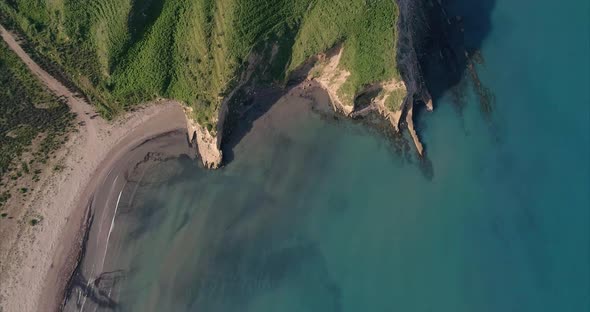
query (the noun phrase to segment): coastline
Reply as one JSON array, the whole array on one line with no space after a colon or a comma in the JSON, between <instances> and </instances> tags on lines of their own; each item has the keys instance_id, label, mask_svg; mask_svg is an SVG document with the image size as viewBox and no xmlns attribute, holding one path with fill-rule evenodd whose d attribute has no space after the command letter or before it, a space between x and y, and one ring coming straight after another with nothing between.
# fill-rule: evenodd
<instances>
[{"instance_id":1,"label":"coastline","mask_svg":"<svg viewBox=\"0 0 590 312\"><path fill-rule=\"evenodd\" d=\"M40 183L28 204L30 206L44 207L37 211L43 216L43 222L33 228L26 223L21 225L20 232L31 239L14 241L3 262L2 271L2 306L5 311L54 311L60 306L67 283L76 264L83 237L83 225L94 190L119 158L143 141L161 133L183 128L185 119L182 110L177 103L171 102L165 104L153 105L130 114L125 120L101 129L99 133L103 134L90 149L88 135L76 134L65 149L65 155L63 159L66 169L62 171L42 178Z\"/></svg>"},{"instance_id":2,"label":"coastline","mask_svg":"<svg viewBox=\"0 0 590 312\"><path fill-rule=\"evenodd\" d=\"M93 108L40 67L26 54L12 35L0 26L1 36L26 65L56 96L65 98L72 112L76 113L77 131L70 134L70 139L57 153L56 162L63 166L64 170L56 171L46 168L29 196L22 202L14 198L7 201L6 206L13 206L20 211L20 217L9 223L3 224L3 231L7 234L0 243L0 311L53 311L58 309L66 286L78 254L82 237L80 231L85 220L87 204L92 197L94 188L117 158L139 143L156 135L186 127L186 119L180 103L172 101L160 101L139 107L112 122L108 122L99 117ZM23 219L32 214L40 216L42 221L33 227Z\"/></svg>"},{"instance_id":3,"label":"coastline","mask_svg":"<svg viewBox=\"0 0 590 312\"><path fill-rule=\"evenodd\" d=\"M129 290L126 283L134 278L137 269L126 266L128 259L126 252L133 252L134 247L126 245L131 238L125 234L136 233L138 224L149 227L150 222L142 223L142 219L133 219L136 214L150 213L151 209L138 209L138 203L142 202L142 193L146 192L145 188L153 182L149 182L155 166L160 167L155 170L157 178L162 178L161 173L164 167L175 175L191 176L198 169L197 176L204 173L207 168L193 161L191 167L177 168L174 164L176 160L169 164L165 162L194 151L194 147L189 149L186 143L186 134L183 130L148 138L139 144L125 144L132 149L125 150L115 149L118 155L112 155L113 161L101 167L101 172L89 190L93 195L89 204L92 210L90 217L91 226L84 233L78 235L79 240L84 238L85 247L78 256L71 256L79 261L65 290L63 311L94 310L116 310L128 303ZM227 174L234 175L235 166L242 166L245 154L259 160L265 160L264 156L253 153L244 153L243 147L259 150L255 147L267 145L270 139L276 140L277 133L298 128L302 120L319 119L336 122L347 120L343 118L338 120L331 107L328 94L314 82L314 87L301 87L293 88L275 103L260 101L242 117L252 123L239 123L232 134L227 137L230 142L223 151L228 155L239 154L240 157L223 169L225 173L215 175L217 179ZM258 119L258 109L267 112ZM161 212L166 215L174 216L174 211ZM44 292L48 299L54 296L49 292ZM163 203L157 203L158 208L164 208ZM230 148L231 142L239 145ZM195 193L199 192L195 186Z\"/></svg>"},{"instance_id":4,"label":"coastline","mask_svg":"<svg viewBox=\"0 0 590 312\"><path fill-rule=\"evenodd\" d=\"M28 311L53 309L61 304L67 282L76 266L81 249L87 210L97 186L109 175L107 171L128 151L142 141L161 133L183 128L188 130L190 141L196 141L201 159L205 167L216 168L224 163L221 144L224 116L227 112L226 105L220 112L222 124L214 137L205 128L190 122L190 116L179 103L171 101L141 107L111 123L102 120L92 107L43 70L29 58L10 34L0 26L0 32L9 45L33 72L56 95L66 98L71 110L77 114L78 132L72 133L69 141L58 154L58 159L66 169L61 172L45 171L35 189L27 200L25 209L43 217L43 222L33 228L21 220L14 235L0 244L0 281L3 286L0 293L0 309ZM428 110L432 110L432 99L424 85L411 39L410 54L403 64L408 67L407 72L413 79L403 79L408 86L408 93L400 111L391 116L382 110L376 111L389 122L396 133L400 133L398 125L403 118L420 157L424 149L413 123L413 95L421 97ZM329 95L333 110L353 119L351 107L338 106L339 102L325 81L319 80L319 87ZM415 10L404 2L406 11ZM399 20L398 29L403 25ZM7 205L15 204L8 201Z\"/></svg>"},{"instance_id":5,"label":"coastline","mask_svg":"<svg viewBox=\"0 0 590 312\"><path fill-rule=\"evenodd\" d=\"M182 115L180 110L174 109L160 113L166 115L174 114L174 118L162 118L156 117L141 125L120 141L97 169L91 181L84 190L84 198L88 200L79 203L80 208L86 203L87 210L79 209L78 214L84 213L87 217L80 219L84 223L77 226L73 224L67 228L68 233L64 233L64 238L76 237L80 243L73 242L70 246L71 251L68 258L58 257L57 263L65 263L63 272L56 271L49 275L55 279L55 283L48 282L42 296L41 303L49 302L55 306L59 306L61 311L78 311L77 305L85 306L90 309L92 304L115 304L110 298L96 290L96 285L102 278L107 252L111 246L110 242L120 201L124 203L126 196L121 197L125 188L133 183L130 173L141 163L153 158L158 159L172 153L194 155L194 149L190 148L186 141L186 133L181 123ZM170 125L162 127L161 122ZM57 283L59 287L50 286Z\"/></svg>"}]
</instances>

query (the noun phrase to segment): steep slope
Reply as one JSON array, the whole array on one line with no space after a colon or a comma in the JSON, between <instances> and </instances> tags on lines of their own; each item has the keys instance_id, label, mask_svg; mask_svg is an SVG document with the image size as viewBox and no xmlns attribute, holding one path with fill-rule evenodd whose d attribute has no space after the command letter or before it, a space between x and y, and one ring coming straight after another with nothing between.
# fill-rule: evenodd
<instances>
[{"instance_id":1,"label":"steep slope","mask_svg":"<svg viewBox=\"0 0 590 312\"><path fill-rule=\"evenodd\" d=\"M314 73L330 92L347 114L354 110L356 97L373 89L374 104L397 128L406 92L397 62L398 5L393 1L337 0L105 0L11 0L0 3L1 20L24 33L42 55L61 66L70 77L100 109L104 116L108 117L135 104L160 97L176 99L186 104L191 134L220 147L224 121L232 95L256 76L256 83L283 85L291 74L311 59L315 61ZM321 55L334 47L338 48L338 61L334 62ZM209 166L216 167L219 160L211 160ZM414 85L410 83L410 91L415 92Z\"/></svg>"}]
</instances>

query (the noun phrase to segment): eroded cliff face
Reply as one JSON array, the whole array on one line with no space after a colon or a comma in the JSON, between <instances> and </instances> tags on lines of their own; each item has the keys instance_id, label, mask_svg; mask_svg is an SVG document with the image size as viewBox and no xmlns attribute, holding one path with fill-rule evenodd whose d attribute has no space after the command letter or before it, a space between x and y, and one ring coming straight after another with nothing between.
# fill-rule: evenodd
<instances>
[{"instance_id":1,"label":"eroded cliff face","mask_svg":"<svg viewBox=\"0 0 590 312\"><path fill-rule=\"evenodd\" d=\"M423 156L424 149L414 125L413 114L415 103L419 101L425 104L428 111L433 111L433 103L431 95L425 85L423 73L418 58L418 50L420 42L424 38L428 23L427 22L424 7L429 1L397 0L399 11L399 15L397 27L398 31L397 62L400 73L406 85L407 94L402 105L402 109L406 114L406 123L419 155Z\"/></svg>"},{"instance_id":2,"label":"eroded cliff face","mask_svg":"<svg viewBox=\"0 0 590 312\"><path fill-rule=\"evenodd\" d=\"M421 43L424 39L428 30L428 23L425 11L425 7L430 1L397 0L399 11L397 27L398 40L397 45L397 62L400 73L407 86L408 94L406 105L413 105L413 101L420 100L425 104L428 110L432 110L433 106L432 99L425 85L423 74L418 57L418 51Z\"/></svg>"},{"instance_id":3,"label":"eroded cliff face","mask_svg":"<svg viewBox=\"0 0 590 312\"><path fill-rule=\"evenodd\" d=\"M196 143L198 152L201 160L204 166L209 169L217 169L223 165L223 153L221 147L226 122L230 113L230 105L236 94L250 83L254 73L258 70L262 63L263 59L261 54L253 51L248 58L248 65L237 80L237 84L228 95L221 99L221 104L217 114L217 118L214 121L215 126L211 131L204 126L199 124L194 117L193 107L185 106L185 113L187 121L187 129L189 141ZM272 57L269 61L272 64Z\"/></svg>"},{"instance_id":4,"label":"eroded cliff face","mask_svg":"<svg viewBox=\"0 0 590 312\"><path fill-rule=\"evenodd\" d=\"M428 28L428 22L424 10L429 1L396 0L400 12L397 21L397 42L396 47L397 65L401 78L378 82L368 85L351 100L342 95L341 89L351 74L339 66L343 49L342 45L335 47L332 51L325 54L321 54L316 57L316 64L310 72L308 79L317 81L329 94L334 110L350 117L357 117L362 116L372 111L376 111L388 122L395 131L400 131L400 124L405 115L405 123L419 155L424 156L424 147L414 126L414 107L416 103L423 103L429 112L433 110L433 103L432 98L425 84L418 57L418 50ZM368 98L368 105L360 102L362 97Z\"/></svg>"},{"instance_id":5,"label":"eroded cliff face","mask_svg":"<svg viewBox=\"0 0 590 312\"><path fill-rule=\"evenodd\" d=\"M375 97L372 103L374 104L379 114L385 118L391 125L395 131L399 131L399 124L402 114L404 101L408 94L406 85L403 80L391 80L380 85L383 91Z\"/></svg>"},{"instance_id":6,"label":"eroded cliff face","mask_svg":"<svg viewBox=\"0 0 590 312\"><path fill-rule=\"evenodd\" d=\"M296 70L290 73L291 77L297 75L298 82L313 80L326 90L331 100L334 111L351 118L361 117L371 112L376 112L386 120L396 132L407 129L419 155L424 157L424 149L414 125L414 108L417 103L424 104L428 111L433 110L433 102L430 94L425 85L424 77L418 58L420 45L426 36L429 27L425 11L431 0L416 1L412 0L395 0L399 10L396 25L396 42L395 49L398 77L385 81L377 81L364 86L355 94L348 94L342 90L351 75L341 61L346 46L342 42L325 52L314 55ZM196 141L203 164L208 168L219 168L223 160L221 149L224 132L227 132L226 119L237 120L232 106L236 97L252 91L261 84L260 79L273 64L279 47L276 42L270 40L261 44L261 49L251 51L245 66L238 78L235 87L221 101L215 128L212 132L195 122L191 117L193 112L187 107L187 128L189 132L189 139Z\"/></svg>"},{"instance_id":7,"label":"eroded cliff face","mask_svg":"<svg viewBox=\"0 0 590 312\"><path fill-rule=\"evenodd\" d=\"M316 58L315 64L308 74L307 79L315 81L326 90L330 98L333 109L337 112L349 117L355 117L360 116L374 110L378 112L383 118L387 120L396 131L399 131L399 123L402 113L404 100L407 95L407 89L404 81L396 78L382 82L377 82L365 87L362 91L350 98L343 94L342 88L351 74L340 66L341 57L344 49L341 44L327 53L318 55ZM368 104L363 105L358 98L365 97Z\"/></svg>"},{"instance_id":8,"label":"eroded cliff face","mask_svg":"<svg viewBox=\"0 0 590 312\"><path fill-rule=\"evenodd\" d=\"M339 66L343 50L342 46L340 45L327 54L321 54L317 56L317 62L306 79L316 80L328 93L334 111L341 113L345 115L350 115L354 109L354 105L348 101L344 100L340 94L340 90L352 73Z\"/></svg>"},{"instance_id":9,"label":"eroded cliff face","mask_svg":"<svg viewBox=\"0 0 590 312\"><path fill-rule=\"evenodd\" d=\"M205 127L197 123L193 117L193 108L186 106L184 108L187 121L187 129L189 142L196 143L199 155L204 166L209 169L216 169L220 167L223 159L223 155L220 146L220 137L218 137L216 133L212 133Z\"/></svg>"}]
</instances>

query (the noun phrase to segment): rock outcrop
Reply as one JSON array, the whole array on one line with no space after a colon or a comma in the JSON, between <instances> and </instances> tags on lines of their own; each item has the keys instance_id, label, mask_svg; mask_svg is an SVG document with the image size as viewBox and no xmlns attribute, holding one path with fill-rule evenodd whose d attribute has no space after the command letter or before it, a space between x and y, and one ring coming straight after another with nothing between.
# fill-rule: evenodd
<instances>
[{"instance_id":1,"label":"rock outcrop","mask_svg":"<svg viewBox=\"0 0 590 312\"><path fill-rule=\"evenodd\" d=\"M356 94L346 94L342 89L352 74L341 65L341 59L345 45L339 44L324 53L317 54L307 61L307 65L302 63L301 68L307 73L306 78L317 82L329 94L333 110L351 118L362 116L371 111L376 112L386 120L395 131L400 131L405 124L420 157L424 155L424 147L414 126L414 105L418 102L423 103L428 111L433 111L433 102L430 94L426 87L418 57L419 49L428 27L427 17L424 13L429 1L396 0L399 11L396 28L396 62L400 76L391 80L372 83ZM222 165L221 143L225 122L231 109L229 104L237 91L244 88L253 88L257 84L252 82L255 73L265 73L279 51L276 43L265 43L261 52L252 51L248 58L247 65L236 81L236 86L222 99L215 128L212 132L192 119L192 109L187 107L187 126L190 141L196 141L201 158L205 167L215 169ZM266 58L262 57L265 49L270 51ZM360 98L363 98L363 104L358 104Z\"/></svg>"},{"instance_id":2,"label":"rock outcrop","mask_svg":"<svg viewBox=\"0 0 590 312\"><path fill-rule=\"evenodd\" d=\"M352 74L339 66L343 50L342 44L326 52L315 57L315 64L309 73L307 79L316 81L329 95L333 109L337 112L349 117L355 117L360 116L369 111L375 110L384 118L389 121L393 128L398 131L403 108L402 104L407 92L404 81L396 79L381 83L376 83L370 86L366 87L362 94L375 94L370 100L370 105L366 107L359 109L355 107L354 96L349 99L343 98L341 88ZM397 97L398 93L402 93L402 97Z\"/></svg>"},{"instance_id":3,"label":"rock outcrop","mask_svg":"<svg viewBox=\"0 0 590 312\"><path fill-rule=\"evenodd\" d=\"M381 92L372 100L372 104L376 107L378 113L386 119L391 125L395 131L399 131L399 124L403 111L403 105L404 101L407 96L407 89L404 81L394 79L390 81L379 85Z\"/></svg>"},{"instance_id":4,"label":"rock outcrop","mask_svg":"<svg viewBox=\"0 0 590 312\"><path fill-rule=\"evenodd\" d=\"M329 96L334 110L348 116L353 112L354 106L341 98L339 91L351 74L351 73L343 69L339 65L343 49L341 44L328 53L318 55L316 64L307 79L312 79L316 81L325 89Z\"/></svg>"},{"instance_id":5,"label":"rock outcrop","mask_svg":"<svg viewBox=\"0 0 590 312\"><path fill-rule=\"evenodd\" d=\"M397 42L396 51L398 70L401 74L401 78L375 83L365 87L363 91L349 99L344 96L341 89L351 74L339 65L343 50L343 45L339 45L325 53L315 56L313 60L315 64L308 74L308 79L317 81L328 93L335 111L350 117L362 116L371 111L376 111L389 122L395 131L399 131L402 118L405 113L405 123L419 155L423 157L424 149L414 125L414 104L421 101L429 112L433 110L433 103L432 98L425 84L418 57L418 50L427 30L428 23L424 13L426 1L396 0L399 8L399 15L396 27ZM364 94L371 94L370 105L363 107L358 107L356 100Z\"/></svg>"},{"instance_id":6,"label":"rock outcrop","mask_svg":"<svg viewBox=\"0 0 590 312\"><path fill-rule=\"evenodd\" d=\"M419 100L424 103L428 111L433 111L433 103L432 98L425 85L422 69L421 70L417 51L426 32L428 23L423 6L427 5L426 1L402 0L396 0L398 5L399 13L397 25L397 62L400 73L406 86L407 94L402 105L402 109L406 112L406 121L409 132L414 142L419 155L423 156L424 150L423 146L415 129L413 119L414 104Z\"/></svg>"},{"instance_id":7,"label":"rock outcrop","mask_svg":"<svg viewBox=\"0 0 590 312\"><path fill-rule=\"evenodd\" d=\"M199 155L204 166L209 169L216 169L220 167L222 163L222 152L220 148L220 141L217 136L213 135L209 130L195 121L193 117L193 108L184 106L187 122L187 126L188 138L191 143L195 142L198 150Z\"/></svg>"}]
</instances>

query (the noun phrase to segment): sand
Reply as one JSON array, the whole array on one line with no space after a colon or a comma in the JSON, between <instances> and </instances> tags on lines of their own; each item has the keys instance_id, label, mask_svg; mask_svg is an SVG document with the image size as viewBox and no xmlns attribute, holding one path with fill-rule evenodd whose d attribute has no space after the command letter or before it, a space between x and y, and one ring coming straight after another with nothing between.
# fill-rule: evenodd
<instances>
[{"instance_id":1,"label":"sand","mask_svg":"<svg viewBox=\"0 0 590 312\"><path fill-rule=\"evenodd\" d=\"M8 210L17 211L16 215L23 216L36 215L42 220L33 227L24 219L15 218L12 222L3 222L2 227L3 238L0 242L0 312L53 311L58 309L68 279L75 264L81 241L81 232L87 205L100 178L121 153L157 134L186 127L186 120L180 104L172 101L160 101L144 105L110 123L97 116L95 110L36 64L21 48L13 36L0 25L0 35L39 79L56 95L66 98L70 109L77 114L78 131L70 134L70 139L57 153L56 161L65 167L60 171L46 169L40 176L40 180L25 200L20 200L14 196L6 204Z\"/></svg>"}]
</instances>

